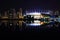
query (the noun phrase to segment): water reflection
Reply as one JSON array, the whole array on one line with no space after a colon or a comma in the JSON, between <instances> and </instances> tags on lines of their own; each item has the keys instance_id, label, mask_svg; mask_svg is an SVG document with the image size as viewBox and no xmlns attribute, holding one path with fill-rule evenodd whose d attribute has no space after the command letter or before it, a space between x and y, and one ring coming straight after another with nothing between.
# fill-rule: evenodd
<instances>
[{"instance_id":1,"label":"water reflection","mask_svg":"<svg viewBox=\"0 0 60 40\"><path fill-rule=\"evenodd\" d=\"M30 21L26 22L26 26L39 26L45 23L38 20L33 20L35 21Z\"/></svg>"},{"instance_id":2,"label":"water reflection","mask_svg":"<svg viewBox=\"0 0 60 40\"><path fill-rule=\"evenodd\" d=\"M34 20L24 20L26 21L20 20L0 20L0 31L23 31L27 30L25 31L31 30L35 30L35 29L39 31L42 30L49 28L55 27L54 28L56 27L54 26L58 27L59 25L59 23L51 22L47 21L49 22L44 21Z\"/></svg>"},{"instance_id":3,"label":"water reflection","mask_svg":"<svg viewBox=\"0 0 60 40\"><path fill-rule=\"evenodd\" d=\"M54 22L51 22L47 21L49 22L44 21L34 20L24 20L26 21L22 20L0 20L0 25L1 27L3 23L5 27L6 26L17 26L22 27L23 25L28 26L41 26L41 25L50 23L54 24Z\"/></svg>"},{"instance_id":4,"label":"water reflection","mask_svg":"<svg viewBox=\"0 0 60 40\"><path fill-rule=\"evenodd\" d=\"M5 26L9 25L7 26L17 26L15 25L19 26L17 25L22 26L22 24L26 24L26 26L39 26L45 23L38 20L29 21L27 20L25 21L21 20L0 20L1 21L0 24L0 25L4 24Z\"/></svg>"}]
</instances>

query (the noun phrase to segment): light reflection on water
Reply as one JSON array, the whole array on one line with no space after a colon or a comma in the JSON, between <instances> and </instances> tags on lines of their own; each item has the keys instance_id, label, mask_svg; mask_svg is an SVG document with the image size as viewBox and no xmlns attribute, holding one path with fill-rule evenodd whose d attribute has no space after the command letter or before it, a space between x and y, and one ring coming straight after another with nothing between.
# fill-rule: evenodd
<instances>
[{"instance_id":1,"label":"light reflection on water","mask_svg":"<svg viewBox=\"0 0 60 40\"><path fill-rule=\"evenodd\" d=\"M53 27L54 22L51 23L49 24L49 22L45 22L46 21L42 22L38 20L27 21L26 19L24 22L23 20L0 20L0 30L2 28L2 31L4 29L4 32L5 30L11 30L11 31L14 31L15 30L15 31L21 31L21 30L24 30L25 31L25 30L28 31L28 30L34 30L37 29L37 30L44 29L45 28L46 29L46 26L48 28L49 27L50 28L50 27ZM47 25L44 25L44 24L47 24ZM43 26L42 25L43 25ZM54 25L55 26L55 25ZM59 26L59 25L58 26Z\"/></svg>"},{"instance_id":2,"label":"light reflection on water","mask_svg":"<svg viewBox=\"0 0 60 40\"><path fill-rule=\"evenodd\" d=\"M27 21L19 20L0 20L1 21L0 24L0 25L4 23L4 24L6 27L9 23L9 26L16 25L22 26L23 23L27 25L26 26L28 25L31 26L29 25L34 26L32 25L38 26L39 24L39 26L45 23L38 20L31 21Z\"/></svg>"},{"instance_id":3,"label":"light reflection on water","mask_svg":"<svg viewBox=\"0 0 60 40\"><path fill-rule=\"evenodd\" d=\"M45 23L38 20L34 20L34 21L30 23L26 23L26 26L39 26Z\"/></svg>"},{"instance_id":4,"label":"light reflection on water","mask_svg":"<svg viewBox=\"0 0 60 40\"><path fill-rule=\"evenodd\" d=\"M38 26L42 25L46 23L50 23L48 22L43 21L43 22L38 20L34 20L30 21L26 20L27 21L19 20L0 20L0 25L4 24L4 26L16 26L23 27L21 26L25 24L25 26Z\"/></svg>"}]
</instances>

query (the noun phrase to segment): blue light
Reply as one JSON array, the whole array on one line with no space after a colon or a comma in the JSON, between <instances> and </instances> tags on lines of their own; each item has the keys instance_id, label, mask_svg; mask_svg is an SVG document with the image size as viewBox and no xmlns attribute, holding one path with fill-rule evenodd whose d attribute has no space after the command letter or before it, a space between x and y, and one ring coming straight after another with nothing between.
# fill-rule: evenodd
<instances>
[{"instance_id":1,"label":"blue light","mask_svg":"<svg viewBox=\"0 0 60 40\"><path fill-rule=\"evenodd\" d=\"M25 24L28 26L40 26L42 24L31 23L33 24Z\"/></svg>"}]
</instances>

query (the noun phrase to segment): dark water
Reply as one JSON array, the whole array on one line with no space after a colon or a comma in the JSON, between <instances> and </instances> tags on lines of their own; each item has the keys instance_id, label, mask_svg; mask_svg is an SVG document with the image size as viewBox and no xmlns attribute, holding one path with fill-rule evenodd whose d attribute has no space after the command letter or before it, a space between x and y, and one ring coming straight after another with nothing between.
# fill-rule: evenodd
<instances>
[{"instance_id":1,"label":"dark water","mask_svg":"<svg viewBox=\"0 0 60 40\"><path fill-rule=\"evenodd\" d=\"M60 23L56 22L44 22L37 20L31 20L33 21L29 20L31 21L25 20L26 21L20 20L0 20L0 32L60 32L60 26L59 28L60 24L59 26Z\"/></svg>"}]
</instances>

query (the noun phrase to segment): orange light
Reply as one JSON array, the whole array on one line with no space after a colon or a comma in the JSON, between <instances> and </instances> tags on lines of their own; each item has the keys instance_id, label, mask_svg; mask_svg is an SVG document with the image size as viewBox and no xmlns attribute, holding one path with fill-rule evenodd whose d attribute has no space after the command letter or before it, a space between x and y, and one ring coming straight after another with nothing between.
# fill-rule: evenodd
<instances>
[{"instance_id":1,"label":"orange light","mask_svg":"<svg viewBox=\"0 0 60 40\"><path fill-rule=\"evenodd\" d=\"M40 24L44 24L44 22L40 22Z\"/></svg>"},{"instance_id":2,"label":"orange light","mask_svg":"<svg viewBox=\"0 0 60 40\"><path fill-rule=\"evenodd\" d=\"M20 16L18 17L23 19L24 17L25 16Z\"/></svg>"},{"instance_id":3,"label":"orange light","mask_svg":"<svg viewBox=\"0 0 60 40\"><path fill-rule=\"evenodd\" d=\"M43 18L42 14L41 16L40 14L40 18Z\"/></svg>"}]
</instances>

